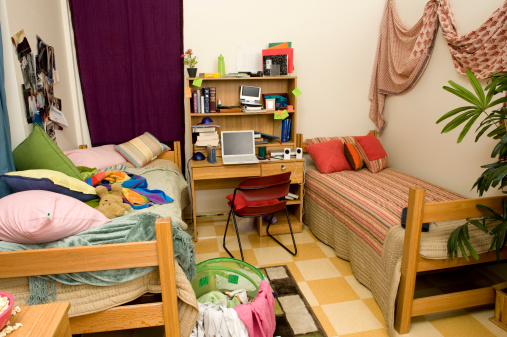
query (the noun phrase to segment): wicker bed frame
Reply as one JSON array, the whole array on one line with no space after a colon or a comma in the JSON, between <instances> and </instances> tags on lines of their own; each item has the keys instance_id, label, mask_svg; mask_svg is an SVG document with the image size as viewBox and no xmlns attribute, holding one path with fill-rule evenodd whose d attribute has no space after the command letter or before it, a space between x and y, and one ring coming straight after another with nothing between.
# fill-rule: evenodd
<instances>
[{"instance_id":1,"label":"wicker bed frame","mask_svg":"<svg viewBox=\"0 0 507 337\"><path fill-rule=\"evenodd\" d=\"M404 239L401 273L401 278L396 303L394 327L401 335L409 332L412 317L451 310L495 303L495 288L489 287L414 299L415 284L418 273L424 272L444 270L468 265L485 263L495 261L497 256L493 253L480 254L479 260L471 259L467 262L463 257L451 259L423 259L419 254L422 224L428 222L434 222L477 217L484 214L476 205L481 204L489 207L502 214L502 196L494 197L469 199L431 203L425 203L425 189L414 185L409 191L407 222ZM303 140L302 134L298 134L296 140L298 148L307 145ZM503 249L500 255L502 260L507 260L507 249ZM376 131L371 131L372 134L377 135Z\"/></svg>"},{"instance_id":2,"label":"wicker bed frame","mask_svg":"<svg viewBox=\"0 0 507 337\"><path fill-rule=\"evenodd\" d=\"M0 278L8 278L55 274L153 266L158 266L160 275L162 298L162 302L121 306L116 307L96 313L70 318L71 334L78 334L131 329L155 326L165 326L165 336L179 336L180 332L179 327L175 274L171 218L161 218L156 221L156 231L157 241L153 241L92 246L7 252L0 253L0 260L2 264L0 271ZM180 142L174 142L174 150L165 153L158 158L175 161L181 169Z\"/></svg>"}]
</instances>

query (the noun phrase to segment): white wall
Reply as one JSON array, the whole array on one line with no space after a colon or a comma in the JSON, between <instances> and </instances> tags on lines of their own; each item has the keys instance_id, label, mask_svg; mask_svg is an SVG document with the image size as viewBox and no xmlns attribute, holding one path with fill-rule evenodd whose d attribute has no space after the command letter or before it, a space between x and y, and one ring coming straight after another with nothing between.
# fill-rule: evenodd
<instances>
[{"instance_id":1,"label":"white wall","mask_svg":"<svg viewBox=\"0 0 507 337\"><path fill-rule=\"evenodd\" d=\"M10 36L21 29L25 32L33 54L37 53L36 35L40 36L45 43L54 47L55 51L56 68L61 82L54 84L54 96L62 99L62 110L66 117L70 126L61 131L56 130L56 137L59 147L65 150L76 148L81 143L78 137L80 125L76 112L73 108L76 99L72 94L72 84L71 77L72 64L67 55L68 39L66 37L63 22L68 19L63 17L62 5L65 1L56 0L50 1L22 0L2 0L6 9L8 26L2 22L2 29ZM34 124L27 124L25 116L25 105L20 87L23 82L19 63L13 46L10 40L5 38L6 33L3 32L4 51L8 47L13 58L6 58L4 68L9 71L14 70L17 84L17 92L11 88L7 96L13 149L31 132ZM21 121L19 115L23 116ZM17 102L8 102L12 100Z\"/></svg>"},{"instance_id":2,"label":"white wall","mask_svg":"<svg viewBox=\"0 0 507 337\"><path fill-rule=\"evenodd\" d=\"M224 55L227 72L236 72L236 46L245 44L267 46L268 42L293 41L294 63L299 87L303 92L298 101L298 115L297 132L308 138L320 136L362 135L375 128L368 116L369 106L368 93L385 1L375 0L352 1L330 0L309 2L304 0L284 1L259 0L255 2L255 10L247 9L244 2L233 0L217 0L213 1L185 0L184 5L184 47L193 49L199 59L198 72L217 72L217 58L220 53ZM466 86L467 80L454 70L446 43L439 31L433 54L426 71L414 89L400 96L388 96L384 111L388 125L380 139L390 157L391 166L471 197L477 196L477 192L469 190L482 171L480 165L491 162L489 157L493 144L486 138L474 144L472 136L456 145L458 132L440 135L443 125L436 125L435 121L446 112L464 103L441 88L449 79ZM457 24L458 33L462 34L477 29L505 0L486 0L479 3L474 0L450 0ZM413 26L422 16L426 0L396 1L399 16L407 27ZM222 195L217 191L202 191L198 197L198 211L217 209ZM227 18L214 21L213 17Z\"/></svg>"}]
</instances>

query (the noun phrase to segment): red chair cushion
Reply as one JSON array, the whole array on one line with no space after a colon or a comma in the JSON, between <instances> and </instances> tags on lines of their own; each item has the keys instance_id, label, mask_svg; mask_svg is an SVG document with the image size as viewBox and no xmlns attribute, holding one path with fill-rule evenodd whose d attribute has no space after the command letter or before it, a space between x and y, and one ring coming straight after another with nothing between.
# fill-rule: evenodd
<instances>
[{"instance_id":1,"label":"red chair cushion","mask_svg":"<svg viewBox=\"0 0 507 337\"><path fill-rule=\"evenodd\" d=\"M250 202L246 202L243 197L239 194L236 194L236 197L234 201L235 206L234 209L236 211L240 210L248 206L263 206L275 204L279 202L278 199L273 199L265 201ZM229 201L228 203L230 207L231 205L234 194L231 194L226 197Z\"/></svg>"}]
</instances>

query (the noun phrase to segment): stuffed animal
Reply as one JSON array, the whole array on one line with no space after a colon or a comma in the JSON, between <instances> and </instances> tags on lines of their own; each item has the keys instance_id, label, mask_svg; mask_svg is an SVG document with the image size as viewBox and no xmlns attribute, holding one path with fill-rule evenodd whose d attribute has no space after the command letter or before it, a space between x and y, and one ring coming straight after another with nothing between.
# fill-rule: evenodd
<instances>
[{"instance_id":1,"label":"stuffed animal","mask_svg":"<svg viewBox=\"0 0 507 337\"><path fill-rule=\"evenodd\" d=\"M120 183L115 183L111 185L111 195L108 191L106 187L102 186L96 186L96 192L100 199L99 206L96 207L96 209L103 213L107 217L110 219L117 217L122 216L126 211L131 209L130 205L123 203L122 194L122 187Z\"/></svg>"}]
</instances>

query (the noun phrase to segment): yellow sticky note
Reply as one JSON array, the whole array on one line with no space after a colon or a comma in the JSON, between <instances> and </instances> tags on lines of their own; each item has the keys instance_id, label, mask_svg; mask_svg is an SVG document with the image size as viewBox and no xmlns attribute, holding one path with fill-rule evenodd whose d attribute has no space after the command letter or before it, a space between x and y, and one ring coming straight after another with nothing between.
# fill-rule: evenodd
<instances>
[{"instance_id":1,"label":"yellow sticky note","mask_svg":"<svg viewBox=\"0 0 507 337\"><path fill-rule=\"evenodd\" d=\"M301 91L299 88L295 88L292 92L295 96L296 98L300 96L302 92Z\"/></svg>"},{"instance_id":2,"label":"yellow sticky note","mask_svg":"<svg viewBox=\"0 0 507 337\"><path fill-rule=\"evenodd\" d=\"M185 87L185 95L187 98L191 98L191 96L192 96L190 87Z\"/></svg>"},{"instance_id":3,"label":"yellow sticky note","mask_svg":"<svg viewBox=\"0 0 507 337\"><path fill-rule=\"evenodd\" d=\"M281 118L283 119L287 119L285 118L289 117L289 115L287 111L288 110L283 110Z\"/></svg>"},{"instance_id":4,"label":"yellow sticky note","mask_svg":"<svg viewBox=\"0 0 507 337\"><path fill-rule=\"evenodd\" d=\"M201 87L203 79L201 78L196 78L198 79L194 79L192 83L194 86Z\"/></svg>"}]
</instances>

